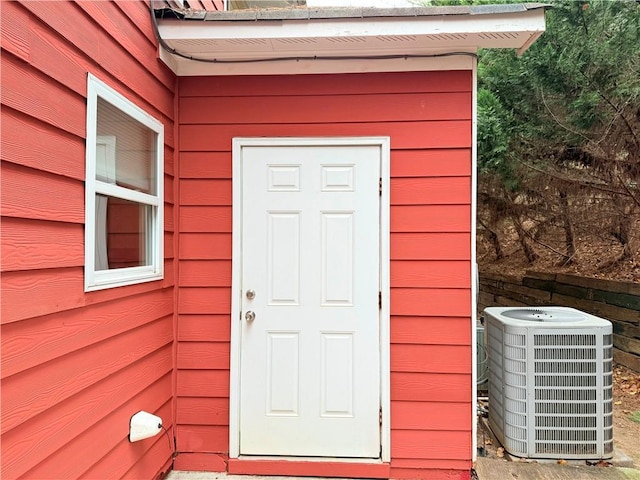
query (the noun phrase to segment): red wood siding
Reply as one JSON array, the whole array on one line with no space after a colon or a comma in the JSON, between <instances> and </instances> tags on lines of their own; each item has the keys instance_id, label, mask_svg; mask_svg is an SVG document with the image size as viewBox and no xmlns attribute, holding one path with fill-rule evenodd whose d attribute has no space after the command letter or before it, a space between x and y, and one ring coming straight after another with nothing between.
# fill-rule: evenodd
<instances>
[{"instance_id":1,"label":"red wood siding","mask_svg":"<svg viewBox=\"0 0 640 480\"><path fill-rule=\"evenodd\" d=\"M85 478L155 478L170 467L171 451L165 435L133 444L128 441L129 418L140 409L156 413L173 434L174 347L175 329L174 286L174 201L173 156L174 146L175 76L158 61L156 42L150 23L148 1L122 2L3 2L1 15L2 147L1 314L2 396L1 408L2 478L64 479ZM165 124L166 201L165 280L84 294L84 188L87 72L96 75Z\"/></svg>"},{"instance_id":2,"label":"red wood siding","mask_svg":"<svg viewBox=\"0 0 640 480\"><path fill-rule=\"evenodd\" d=\"M468 478L472 455L471 312L471 103L472 77L469 71L376 74L181 78L179 93L180 162L179 167L179 299L177 381L177 438L180 452L175 464L185 469L231 470L237 472L287 473L304 472L304 462L288 469L268 462L261 465L232 460L227 465L228 449L229 342L231 297L232 202L231 183L232 167L231 146L233 136L391 136L391 378L392 420L390 476L397 478ZM367 465L348 473L332 464L325 473L313 465L314 475L367 476Z\"/></svg>"}]
</instances>

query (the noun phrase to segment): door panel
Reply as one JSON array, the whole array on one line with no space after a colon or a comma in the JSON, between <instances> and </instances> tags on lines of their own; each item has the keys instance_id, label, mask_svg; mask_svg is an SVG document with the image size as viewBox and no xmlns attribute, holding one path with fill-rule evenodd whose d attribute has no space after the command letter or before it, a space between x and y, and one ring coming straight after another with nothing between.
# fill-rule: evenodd
<instances>
[{"instance_id":1,"label":"door panel","mask_svg":"<svg viewBox=\"0 0 640 480\"><path fill-rule=\"evenodd\" d=\"M253 145L242 148L242 233L240 377L240 454L335 457L380 458L380 341L378 299L380 284L379 180L381 148L375 145L281 145L267 146ZM244 319L248 310L256 314L253 321ZM255 290L255 297L248 299L247 290Z\"/></svg>"}]
</instances>

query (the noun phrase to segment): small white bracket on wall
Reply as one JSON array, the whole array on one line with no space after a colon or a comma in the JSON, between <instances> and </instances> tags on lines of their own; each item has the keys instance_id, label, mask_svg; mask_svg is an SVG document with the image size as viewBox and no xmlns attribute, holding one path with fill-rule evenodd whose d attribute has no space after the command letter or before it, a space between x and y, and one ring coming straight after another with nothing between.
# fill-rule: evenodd
<instances>
[{"instance_id":1,"label":"small white bracket on wall","mask_svg":"<svg viewBox=\"0 0 640 480\"><path fill-rule=\"evenodd\" d=\"M157 434L162 430L162 419L159 417L145 411L139 411L131 417L130 426L129 441L134 442L155 436Z\"/></svg>"}]
</instances>

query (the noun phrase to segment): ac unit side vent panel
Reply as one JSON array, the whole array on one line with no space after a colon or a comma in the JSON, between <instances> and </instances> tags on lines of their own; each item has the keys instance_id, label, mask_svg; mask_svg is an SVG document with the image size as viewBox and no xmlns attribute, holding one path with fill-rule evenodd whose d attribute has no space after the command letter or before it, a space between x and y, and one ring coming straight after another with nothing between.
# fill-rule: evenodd
<instances>
[{"instance_id":1,"label":"ac unit side vent panel","mask_svg":"<svg viewBox=\"0 0 640 480\"><path fill-rule=\"evenodd\" d=\"M612 327L609 321L568 307L506 308L491 307L485 310L488 362L489 424L506 450L516 456L532 458L590 459L610 458L613 452L612 339Z\"/></svg>"}]
</instances>

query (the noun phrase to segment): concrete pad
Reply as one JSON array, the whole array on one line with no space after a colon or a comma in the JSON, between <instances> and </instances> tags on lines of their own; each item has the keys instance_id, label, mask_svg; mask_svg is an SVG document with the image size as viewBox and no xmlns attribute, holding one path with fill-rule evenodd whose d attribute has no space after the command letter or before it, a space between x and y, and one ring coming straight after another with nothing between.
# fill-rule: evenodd
<instances>
[{"instance_id":1,"label":"concrete pad","mask_svg":"<svg viewBox=\"0 0 640 480\"><path fill-rule=\"evenodd\" d=\"M513 462L483 458L478 458L475 467L479 480L580 480L640 480L640 470L621 467L593 467L569 465L549 464L526 462Z\"/></svg>"},{"instance_id":2,"label":"concrete pad","mask_svg":"<svg viewBox=\"0 0 640 480\"><path fill-rule=\"evenodd\" d=\"M232 475L220 472L201 472L179 471L171 471L165 478L165 480L327 480L323 477L298 477L276 476L263 476L241 475ZM340 479L343 480L354 480L352 479Z\"/></svg>"},{"instance_id":3,"label":"concrete pad","mask_svg":"<svg viewBox=\"0 0 640 480\"><path fill-rule=\"evenodd\" d=\"M479 480L640 480L640 470L628 468L612 467L591 467L567 465L529 463L525 462L510 462L492 459L479 458L475 467ZM224 473L173 471L164 479L169 480L326 480L320 477L249 476L241 475L229 475Z\"/></svg>"}]
</instances>

